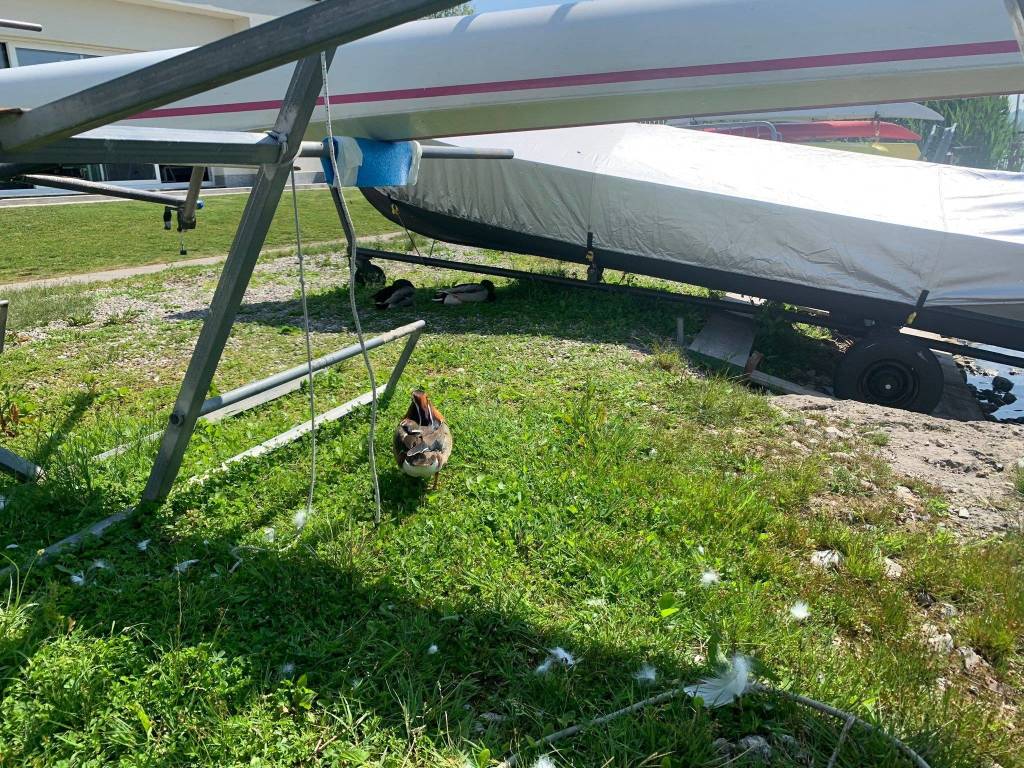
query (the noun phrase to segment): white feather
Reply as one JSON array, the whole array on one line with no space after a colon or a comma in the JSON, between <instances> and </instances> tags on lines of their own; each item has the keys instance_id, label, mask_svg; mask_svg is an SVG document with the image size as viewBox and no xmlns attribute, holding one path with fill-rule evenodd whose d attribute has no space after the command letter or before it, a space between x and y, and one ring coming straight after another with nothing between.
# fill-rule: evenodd
<instances>
[{"instance_id":1,"label":"white feather","mask_svg":"<svg viewBox=\"0 0 1024 768\"><path fill-rule=\"evenodd\" d=\"M193 565L198 563L200 561L197 559L193 559L180 562L174 566L173 571L180 574L184 573Z\"/></svg>"},{"instance_id":2,"label":"white feather","mask_svg":"<svg viewBox=\"0 0 1024 768\"><path fill-rule=\"evenodd\" d=\"M298 531L302 531L306 525L307 519L307 514L306 510L301 510L296 512L292 519L294 525Z\"/></svg>"},{"instance_id":3,"label":"white feather","mask_svg":"<svg viewBox=\"0 0 1024 768\"><path fill-rule=\"evenodd\" d=\"M714 570L708 570L702 573L700 581L703 586L709 586L720 582L721 578L719 573Z\"/></svg>"},{"instance_id":4,"label":"white feather","mask_svg":"<svg viewBox=\"0 0 1024 768\"><path fill-rule=\"evenodd\" d=\"M532 768L556 768L555 764L549 756L543 755L537 759Z\"/></svg>"},{"instance_id":5,"label":"white feather","mask_svg":"<svg viewBox=\"0 0 1024 768\"><path fill-rule=\"evenodd\" d=\"M79 571L79 572L70 574L70 579L71 583L77 586L83 586L86 582L85 576L83 572Z\"/></svg>"},{"instance_id":6,"label":"white feather","mask_svg":"<svg viewBox=\"0 0 1024 768\"><path fill-rule=\"evenodd\" d=\"M635 680L639 683L644 684L653 684L657 679L658 673L655 667L649 664L645 663L634 675Z\"/></svg>"},{"instance_id":7,"label":"white feather","mask_svg":"<svg viewBox=\"0 0 1024 768\"><path fill-rule=\"evenodd\" d=\"M284 678L290 678L294 675L296 667L294 663L290 662L282 663L278 669L279 677Z\"/></svg>"},{"instance_id":8,"label":"white feather","mask_svg":"<svg viewBox=\"0 0 1024 768\"><path fill-rule=\"evenodd\" d=\"M808 604L803 601L798 601L792 605L789 609L790 614L792 618L798 621L803 621L809 617L810 612Z\"/></svg>"},{"instance_id":9,"label":"white feather","mask_svg":"<svg viewBox=\"0 0 1024 768\"><path fill-rule=\"evenodd\" d=\"M704 679L698 683L684 688L685 693L695 698L701 698L707 708L713 708L727 705L742 696L747 689L750 681L751 667L750 659L741 655L737 655L732 658L730 668L717 677Z\"/></svg>"},{"instance_id":10,"label":"white feather","mask_svg":"<svg viewBox=\"0 0 1024 768\"><path fill-rule=\"evenodd\" d=\"M10 550L18 549L19 545L15 543L11 543L13 544L8 544L5 548L5 549Z\"/></svg>"},{"instance_id":11,"label":"white feather","mask_svg":"<svg viewBox=\"0 0 1024 768\"><path fill-rule=\"evenodd\" d=\"M428 647L427 652L428 655L436 655L439 651L439 647L435 644L433 644Z\"/></svg>"},{"instance_id":12,"label":"white feather","mask_svg":"<svg viewBox=\"0 0 1024 768\"><path fill-rule=\"evenodd\" d=\"M102 559L98 559L92 562L91 568L96 569L103 570L108 569L111 567L108 561Z\"/></svg>"},{"instance_id":13,"label":"white feather","mask_svg":"<svg viewBox=\"0 0 1024 768\"><path fill-rule=\"evenodd\" d=\"M145 539L137 542L136 546L139 551L147 551L150 543L151 539Z\"/></svg>"},{"instance_id":14,"label":"white feather","mask_svg":"<svg viewBox=\"0 0 1024 768\"><path fill-rule=\"evenodd\" d=\"M556 647L549 650L549 655L535 670L536 674L545 674L550 671L553 666L562 665L570 668L576 665L577 661L573 655L561 647Z\"/></svg>"}]
</instances>

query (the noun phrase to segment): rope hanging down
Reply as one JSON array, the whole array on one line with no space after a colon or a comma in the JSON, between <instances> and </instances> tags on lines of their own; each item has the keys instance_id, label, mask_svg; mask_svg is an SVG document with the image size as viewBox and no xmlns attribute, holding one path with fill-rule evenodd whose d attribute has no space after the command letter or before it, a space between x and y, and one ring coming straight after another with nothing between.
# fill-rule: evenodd
<instances>
[{"instance_id":1,"label":"rope hanging down","mask_svg":"<svg viewBox=\"0 0 1024 768\"><path fill-rule=\"evenodd\" d=\"M380 524L382 513L381 500L375 453L375 439L378 408L378 400L375 374L366 347L357 305L355 289L357 261L357 244L354 227L343 193L333 132L328 74L325 52L321 52L321 65L330 161L334 177L334 185L337 190L343 227L348 242L349 270L349 293L350 307L358 340L368 375L371 391L371 413L368 443L368 455L373 484L375 505L375 524Z\"/></svg>"},{"instance_id":2,"label":"rope hanging down","mask_svg":"<svg viewBox=\"0 0 1024 768\"><path fill-rule=\"evenodd\" d=\"M317 454L316 415L313 362L310 321L308 306L304 267L304 256L302 248L301 232L294 167L290 174L296 239L296 245L299 273L301 304L303 315L309 397L311 448L310 481L305 512L295 516L296 527L300 530L304 527L312 513L313 501L317 476Z\"/></svg>"}]
</instances>

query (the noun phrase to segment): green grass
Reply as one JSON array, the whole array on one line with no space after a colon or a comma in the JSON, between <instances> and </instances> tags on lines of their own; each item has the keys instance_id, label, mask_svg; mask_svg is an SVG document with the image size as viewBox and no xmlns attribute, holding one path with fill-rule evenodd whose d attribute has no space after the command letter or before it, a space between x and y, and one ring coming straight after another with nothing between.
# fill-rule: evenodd
<instances>
[{"instance_id":1,"label":"green grass","mask_svg":"<svg viewBox=\"0 0 1024 768\"><path fill-rule=\"evenodd\" d=\"M378 437L384 522L373 527L364 412L321 431L315 514L300 533L291 521L306 501L310 445L305 441L197 484L181 481L170 501L51 566L25 570L0 606L0 765L486 766L515 748L526 750L526 766L539 755L533 739L711 672L717 650L754 655L775 684L852 711L908 740L936 768L1019 765L1020 706L1024 621L1024 543L1019 536L966 544L943 530L900 526L892 476L861 437L836 453L807 439L817 432L732 380L699 372L671 344L678 307L656 301L498 280L496 303L452 308L429 302L433 289L462 275L386 266L419 286L417 306L386 315L363 311L370 334L422 317L428 326L400 387L425 386L452 426L456 451L436 493L399 473L390 460L390 429L408 406L403 395L384 405ZM167 308L74 327L54 327L8 348L0 374L0 391L24 404L30 416L3 443L47 466L48 482L28 487L0 479L9 506L0 513L0 551L22 563L36 549L133 501L141 489L152 447L143 446L101 466L88 457L151 430L165 419L201 320L171 307L181 289L208 296L216 271L189 268L99 288L96 312L114 296ZM826 765L842 725L767 696L749 695L741 704L710 711L679 699L559 744L551 756L557 766L751 766L755 757L719 755L714 740L761 734L775 744L773 766ZM218 392L296 363L304 354L292 259L264 260L254 286L279 286L280 299L252 299L241 315L216 378ZM223 459L302 420L307 405L301 391L257 411L199 429L186 456L183 479L213 471ZM341 260L328 254L309 260L315 355L351 342ZM907 766L885 740L854 728L837 765ZM968 678L958 657L931 652L920 629L933 622L985 657L987 677ZM365 372L353 361L317 379L318 406L324 410L366 389ZM555 645L576 654L578 665L539 676L533 671ZM810 553L827 547L843 553L843 567L826 573L810 565ZM496 254L476 254L481 260L537 268L542 262ZM798 599L810 603L810 619L796 623L787 610ZM902 580L883 576L885 556L905 566ZM633 679L644 663L660 672L653 686ZM383 376L400 349L373 353ZM945 617L920 596L956 606L956 617ZM722 583L703 588L699 575L717 569ZM687 329L699 329L701 316L686 312Z\"/></svg>"},{"instance_id":2,"label":"green grass","mask_svg":"<svg viewBox=\"0 0 1024 768\"><path fill-rule=\"evenodd\" d=\"M5 297L10 301L7 328L12 337L19 333L38 328L57 321L63 321L71 325L84 325L89 323L76 322L90 317L98 301L94 294L77 286L30 286L5 293Z\"/></svg>"},{"instance_id":3,"label":"green grass","mask_svg":"<svg viewBox=\"0 0 1024 768\"><path fill-rule=\"evenodd\" d=\"M180 256L178 232L162 229L162 208L150 204L127 202L12 208L0 208L0 228L10 246L0 262L0 283L175 261L182 259L219 255L227 252L247 198L244 194L206 196L204 210L199 213L197 230L185 233L188 256ZM300 191L299 204L304 240L308 243L340 240L342 236L336 212L327 189ZM359 235L373 235L396 230L395 226L379 215L357 191L346 194ZM295 241L291 196L285 194L267 237L265 248L272 248L293 245Z\"/></svg>"}]
</instances>

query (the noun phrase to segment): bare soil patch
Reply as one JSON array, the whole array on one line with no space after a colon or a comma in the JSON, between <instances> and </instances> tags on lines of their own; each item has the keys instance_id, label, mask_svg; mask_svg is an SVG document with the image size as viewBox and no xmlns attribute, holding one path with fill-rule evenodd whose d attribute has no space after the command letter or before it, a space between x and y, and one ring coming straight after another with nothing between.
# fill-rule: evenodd
<instances>
[{"instance_id":1,"label":"bare soil patch","mask_svg":"<svg viewBox=\"0 0 1024 768\"><path fill-rule=\"evenodd\" d=\"M897 475L922 482L942 492L952 505L946 526L964 535L983 536L1021 529L1024 524L1024 504L1014 485L1018 463L1024 456L1024 426L984 421L961 422L851 401L793 395L774 398L775 404L788 411L824 415L823 428L832 427L865 434L884 434L884 445L873 446L879 456L889 463Z\"/></svg>"}]
</instances>

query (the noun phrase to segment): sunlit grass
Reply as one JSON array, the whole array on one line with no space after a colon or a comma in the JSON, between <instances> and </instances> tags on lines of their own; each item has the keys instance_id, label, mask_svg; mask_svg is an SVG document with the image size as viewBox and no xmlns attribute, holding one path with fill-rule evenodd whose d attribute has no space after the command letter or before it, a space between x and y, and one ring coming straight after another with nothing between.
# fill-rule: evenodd
<instances>
[{"instance_id":1,"label":"sunlit grass","mask_svg":"<svg viewBox=\"0 0 1024 768\"><path fill-rule=\"evenodd\" d=\"M662 302L499 280L497 303L450 308L428 301L435 287L463 276L406 269L420 291L417 306L387 315L364 312L369 334L423 317L428 327L400 386L403 394L383 407L378 442L385 521L374 528L364 412L321 430L314 514L301 533L292 522L308 491L310 444L306 441L191 485L230 456L306 418L304 391L227 422L199 426L172 500L51 566L24 571L0 613L0 759L7 764L442 766L486 765L513 749L525 749L530 766L538 737L710 672L718 649L757 657L772 683L843 707L900 735L938 767L1021 766L1013 714L1002 707L1021 685L1024 544L1017 537L967 544L936 528L907 529L895 518L894 476L873 457L875 438L853 438L837 452L804 419L787 416L737 381L703 372L672 345L676 313L699 330L701 315ZM52 331L6 351L0 381L31 406L33 420L4 443L47 466L47 482L25 487L1 478L0 548L21 566L34 550L137 499L155 446L146 443L103 465L91 456L144 435L163 424L202 319L169 311ZM709 711L685 699L626 718L561 745L551 759L559 766L752 766L753 755L724 757L714 742L762 734L773 747L773 766L826 765L842 726L766 696L750 696L740 705ZM215 379L218 392L297 363L304 354L297 303L291 298L247 305ZM390 429L407 407L404 392L423 385L451 423L456 451L435 493L390 464ZM352 342L340 259L311 258L315 355ZM927 622L952 634L955 645L974 648L1007 698L965 674L959 655L933 652L922 629ZM886 739L854 729L836 765L905 766ZM317 379L318 404L323 411L366 390L365 371L353 361ZM112 293L159 303L166 276L113 284ZM538 676L534 669L558 645L580 659L575 667ZM296 275L280 262L256 275L292 297ZM208 292L215 272L188 268L179 277ZM840 553L838 569L817 569L809 558L823 548ZM388 373L398 348L373 353L381 375ZM644 664L658 670L653 685L634 678ZM795 601L807 602L809 614L802 622L789 613ZM902 564L901 578L886 577L885 557ZM721 581L702 585L701 574L712 569ZM507 265L509 256L474 254Z\"/></svg>"}]
</instances>

